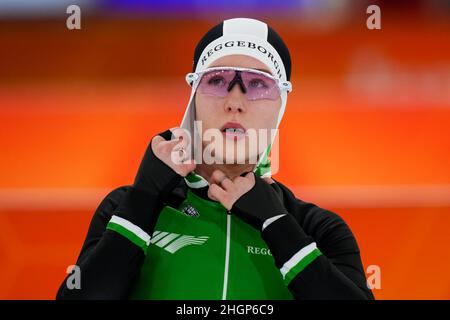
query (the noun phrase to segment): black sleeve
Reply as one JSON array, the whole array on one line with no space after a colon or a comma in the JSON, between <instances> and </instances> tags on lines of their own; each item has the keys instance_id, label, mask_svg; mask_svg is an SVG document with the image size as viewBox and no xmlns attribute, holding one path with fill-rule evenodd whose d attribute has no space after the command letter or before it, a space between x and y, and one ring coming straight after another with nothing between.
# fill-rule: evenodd
<instances>
[{"instance_id":1,"label":"black sleeve","mask_svg":"<svg viewBox=\"0 0 450 320\"><path fill-rule=\"evenodd\" d=\"M289 282L288 287L295 298L300 300L311 299L331 299L335 300L350 299L374 299L372 292L367 286L365 274L360 257L360 252L355 237L343 219L334 213L298 199L284 186L278 182L286 208L290 214L279 219L268 226L271 230L266 235L264 230L263 235L279 267L301 248L314 241L322 254L318 256L301 271Z\"/></svg>"},{"instance_id":2,"label":"black sleeve","mask_svg":"<svg viewBox=\"0 0 450 320\"><path fill-rule=\"evenodd\" d=\"M64 280L58 291L56 299L123 299L127 298L132 285L139 271L144 259L144 253L142 249L118 233L105 228L120 203L124 198L130 187L124 186L114 190L106 196L97 209L91 221L87 235L76 263L76 265L80 267L81 289L69 289L66 284L67 278Z\"/></svg>"}]
</instances>

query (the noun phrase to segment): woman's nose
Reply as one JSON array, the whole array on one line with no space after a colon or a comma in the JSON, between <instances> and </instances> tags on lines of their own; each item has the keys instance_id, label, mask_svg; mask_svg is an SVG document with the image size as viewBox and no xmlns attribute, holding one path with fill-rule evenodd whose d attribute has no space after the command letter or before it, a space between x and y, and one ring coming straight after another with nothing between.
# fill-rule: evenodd
<instances>
[{"instance_id":1,"label":"woman's nose","mask_svg":"<svg viewBox=\"0 0 450 320\"><path fill-rule=\"evenodd\" d=\"M225 101L224 107L227 112L238 112L240 113L245 111L246 109L246 103L247 103L245 95L242 91L239 85L234 85L227 95L227 99Z\"/></svg>"}]
</instances>

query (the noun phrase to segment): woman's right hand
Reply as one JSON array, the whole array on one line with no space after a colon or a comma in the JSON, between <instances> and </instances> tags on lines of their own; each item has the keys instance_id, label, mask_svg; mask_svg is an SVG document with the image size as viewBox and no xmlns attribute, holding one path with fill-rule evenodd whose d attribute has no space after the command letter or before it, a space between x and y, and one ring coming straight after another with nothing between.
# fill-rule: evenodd
<instances>
[{"instance_id":1,"label":"woman's right hand","mask_svg":"<svg viewBox=\"0 0 450 320\"><path fill-rule=\"evenodd\" d=\"M179 128L173 128L155 136L149 144L140 165L134 184L134 188L156 195L162 195L164 196L174 188L175 188L182 178L195 169L195 164L193 160L189 159L180 159L179 154L182 147L187 148L188 137L184 130Z\"/></svg>"},{"instance_id":2,"label":"woman's right hand","mask_svg":"<svg viewBox=\"0 0 450 320\"><path fill-rule=\"evenodd\" d=\"M142 229L148 235L152 235L154 229L162 209L169 198L173 189L177 187L183 177L195 168L195 164L188 159L181 162L175 157L170 156L189 142L185 134L181 129L173 128L153 137L148 145L145 153L140 165L133 185L127 192L125 196L115 211L115 215L126 220ZM183 139L177 138L183 135Z\"/></svg>"},{"instance_id":3,"label":"woman's right hand","mask_svg":"<svg viewBox=\"0 0 450 320\"><path fill-rule=\"evenodd\" d=\"M184 177L190 172L194 170L196 166L193 160L188 158L189 156L186 151L182 152L182 149L186 150L190 139L186 132L182 129L177 127L169 129L175 138L169 141L160 135L156 135L151 142L153 152L157 157L174 171L183 177Z\"/></svg>"}]
</instances>

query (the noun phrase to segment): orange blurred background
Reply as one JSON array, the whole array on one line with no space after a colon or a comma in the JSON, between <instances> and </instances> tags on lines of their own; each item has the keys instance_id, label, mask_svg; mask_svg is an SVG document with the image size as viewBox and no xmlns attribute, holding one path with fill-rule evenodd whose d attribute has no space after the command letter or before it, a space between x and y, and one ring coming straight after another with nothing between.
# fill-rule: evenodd
<instances>
[{"instance_id":1,"label":"orange blurred background","mask_svg":"<svg viewBox=\"0 0 450 320\"><path fill-rule=\"evenodd\" d=\"M150 137L170 127L179 125L191 91L184 81L184 75L191 70L194 47L204 32L222 19L239 16L260 18L275 28L289 46L293 62L293 91L289 96L286 112L280 130L280 169L275 178L293 190L297 197L336 212L349 224L359 243L364 266L377 265L381 270L381 288L372 290L377 299L450 299L450 236L448 230L450 223L450 5L426 7L422 1L401 2L397 7L378 0L382 14L382 30L367 30L366 2L343 1L347 6L295 12L265 13L201 11L194 14L103 14L96 10L82 16L82 29L70 31L65 27L66 12L50 17L0 17L0 124L0 299L53 299L69 265L75 263L94 210L110 190L132 182Z\"/></svg>"}]
</instances>

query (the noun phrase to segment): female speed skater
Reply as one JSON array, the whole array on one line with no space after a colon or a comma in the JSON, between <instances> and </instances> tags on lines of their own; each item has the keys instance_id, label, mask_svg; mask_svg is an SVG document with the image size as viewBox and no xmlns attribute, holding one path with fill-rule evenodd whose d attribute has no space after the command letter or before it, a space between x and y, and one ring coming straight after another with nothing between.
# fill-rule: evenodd
<instances>
[{"instance_id":1,"label":"female speed skater","mask_svg":"<svg viewBox=\"0 0 450 320\"><path fill-rule=\"evenodd\" d=\"M272 134L260 135L278 129L286 107L288 94L291 90L291 60L288 48L278 34L263 21L245 18L235 18L224 21L210 29L201 39L195 48L192 72L185 76L192 92L180 126L153 136L145 153L133 184L117 188L107 195L95 212L76 264L80 268L81 284L77 289L70 286L69 275L63 282L57 294L57 299L358 299L375 299L368 287L356 240L347 224L335 213L299 199L285 186L272 178L271 163L268 156L274 139ZM254 142L263 148L249 148Z\"/></svg>"}]
</instances>

